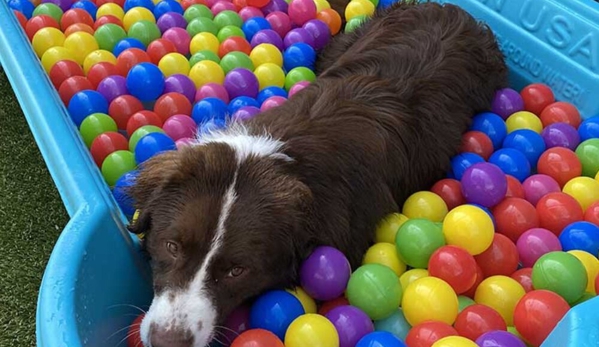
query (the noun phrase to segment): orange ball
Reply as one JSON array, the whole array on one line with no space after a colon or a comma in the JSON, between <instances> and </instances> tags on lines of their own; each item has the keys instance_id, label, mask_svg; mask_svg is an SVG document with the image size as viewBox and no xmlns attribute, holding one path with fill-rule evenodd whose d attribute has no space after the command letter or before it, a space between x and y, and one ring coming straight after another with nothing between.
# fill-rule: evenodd
<instances>
[{"instance_id":1,"label":"orange ball","mask_svg":"<svg viewBox=\"0 0 599 347\"><path fill-rule=\"evenodd\" d=\"M333 9L329 8L330 9L325 9L321 11L317 14L316 18L324 22L329 28L332 35L336 34L340 31L342 23L341 17L339 13Z\"/></svg>"},{"instance_id":2,"label":"orange ball","mask_svg":"<svg viewBox=\"0 0 599 347\"><path fill-rule=\"evenodd\" d=\"M231 347L284 347L283 343L276 335L271 332L267 330L261 329L251 329L246 331L241 334L235 339L231 345Z\"/></svg>"},{"instance_id":3,"label":"orange ball","mask_svg":"<svg viewBox=\"0 0 599 347\"><path fill-rule=\"evenodd\" d=\"M567 102L554 102L543 109L540 115L541 122L542 122L544 127L554 123L563 122L568 124L576 128L580 125L581 121L580 113L575 106Z\"/></svg>"}]
</instances>

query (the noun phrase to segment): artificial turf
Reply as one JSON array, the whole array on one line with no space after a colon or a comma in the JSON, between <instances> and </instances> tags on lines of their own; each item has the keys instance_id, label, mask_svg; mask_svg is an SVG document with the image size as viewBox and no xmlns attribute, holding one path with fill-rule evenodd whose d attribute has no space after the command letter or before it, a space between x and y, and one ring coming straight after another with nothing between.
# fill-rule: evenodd
<instances>
[{"instance_id":1,"label":"artificial turf","mask_svg":"<svg viewBox=\"0 0 599 347\"><path fill-rule=\"evenodd\" d=\"M34 139L5 74L0 66L0 346L35 346L35 314L38 291L45 266L58 236L68 220L68 216Z\"/></svg>"}]
</instances>

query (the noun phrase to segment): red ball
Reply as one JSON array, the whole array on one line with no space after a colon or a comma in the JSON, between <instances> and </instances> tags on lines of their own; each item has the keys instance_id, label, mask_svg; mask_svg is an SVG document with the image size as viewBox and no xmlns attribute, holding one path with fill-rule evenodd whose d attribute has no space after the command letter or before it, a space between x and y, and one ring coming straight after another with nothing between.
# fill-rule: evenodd
<instances>
[{"instance_id":1,"label":"red ball","mask_svg":"<svg viewBox=\"0 0 599 347\"><path fill-rule=\"evenodd\" d=\"M247 5L260 8L265 6L271 1L269 0L246 0Z\"/></svg>"},{"instance_id":2,"label":"red ball","mask_svg":"<svg viewBox=\"0 0 599 347\"><path fill-rule=\"evenodd\" d=\"M544 108L555 101L554 95L551 89L547 85L540 83L534 83L536 84L531 84L525 87L521 90L520 94L524 102L524 106L525 110L533 113L538 116L540 115Z\"/></svg>"},{"instance_id":3,"label":"red ball","mask_svg":"<svg viewBox=\"0 0 599 347\"><path fill-rule=\"evenodd\" d=\"M551 124L561 122L566 123L576 128L580 125L581 121L580 113L575 106L567 102L554 102L543 109L539 117L542 121L544 128Z\"/></svg>"},{"instance_id":4,"label":"red ball","mask_svg":"<svg viewBox=\"0 0 599 347\"><path fill-rule=\"evenodd\" d=\"M127 123L131 116L135 113L144 109L143 105L140 100L133 96L129 95L120 95L111 101L108 110L109 114L113 119L116 123L118 128L122 130L126 129Z\"/></svg>"},{"instance_id":5,"label":"red ball","mask_svg":"<svg viewBox=\"0 0 599 347\"><path fill-rule=\"evenodd\" d=\"M439 278L447 282L454 290L458 295L465 292L475 284L476 276L476 262L473 256L465 250L458 246L443 246L436 250L431 256L429 260L428 267L429 275L435 277Z\"/></svg>"},{"instance_id":6,"label":"red ball","mask_svg":"<svg viewBox=\"0 0 599 347\"><path fill-rule=\"evenodd\" d=\"M438 195L443 199L447 206L449 210L466 203L466 201L461 191L461 183L454 179L443 179L434 184L430 191Z\"/></svg>"},{"instance_id":7,"label":"red ball","mask_svg":"<svg viewBox=\"0 0 599 347\"><path fill-rule=\"evenodd\" d=\"M136 130L142 126L147 125L153 125L159 127L161 127L163 123L160 117L155 113L151 111L146 110L142 110L131 115L127 122L126 129L128 135L131 136Z\"/></svg>"},{"instance_id":8,"label":"red ball","mask_svg":"<svg viewBox=\"0 0 599 347\"><path fill-rule=\"evenodd\" d=\"M100 62L95 64L90 68L88 72L87 77L95 88L96 88L103 79L109 76L118 75L118 71L115 65L109 62Z\"/></svg>"},{"instance_id":9,"label":"red ball","mask_svg":"<svg viewBox=\"0 0 599 347\"><path fill-rule=\"evenodd\" d=\"M234 6L235 5L236 8L236 12L238 12L243 8L247 7L248 5L246 0L234 0L232 2ZM267 3L271 1L269 0L268 1Z\"/></svg>"},{"instance_id":10,"label":"red ball","mask_svg":"<svg viewBox=\"0 0 599 347\"><path fill-rule=\"evenodd\" d=\"M40 29L48 27L52 27L58 29L60 29L59 25L54 18L47 15L39 15L35 16L28 20L25 26L25 31L30 41L32 40L34 36Z\"/></svg>"},{"instance_id":11,"label":"red ball","mask_svg":"<svg viewBox=\"0 0 599 347\"><path fill-rule=\"evenodd\" d=\"M60 25L63 30L74 24L79 23L89 25L90 27L94 25L94 20L88 12L84 10L79 8L70 9L65 12L62 16L60 21Z\"/></svg>"},{"instance_id":12,"label":"red ball","mask_svg":"<svg viewBox=\"0 0 599 347\"><path fill-rule=\"evenodd\" d=\"M477 289L479 285L484 279L485 278L483 273L482 270L478 264L476 264L476 278L474 283L467 291L463 293L463 295L472 298L474 298L476 290Z\"/></svg>"},{"instance_id":13,"label":"red ball","mask_svg":"<svg viewBox=\"0 0 599 347\"><path fill-rule=\"evenodd\" d=\"M492 209L492 212L496 222L496 231L508 237L514 244L522 234L529 229L539 227L539 220L536 209L531 203L524 199L520 198L506 198Z\"/></svg>"},{"instance_id":14,"label":"red ball","mask_svg":"<svg viewBox=\"0 0 599 347\"><path fill-rule=\"evenodd\" d=\"M68 106L68 104L73 95L80 91L85 90L94 90L93 86L87 78L83 76L73 76L64 80L61 84L58 90L60 98L65 105Z\"/></svg>"},{"instance_id":15,"label":"red ball","mask_svg":"<svg viewBox=\"0 0 599 347\"><path fill-rule=\"evenodd\" d=\"M284 347L283 342L273 333L267 330L261 329L251 329L243 332L232 342L231 347Z\"/></svg>"},{"instance_id":16,"label":"red ball","mask_svg":"<svg viewBox=\"0 0 599 347\"><path fill-rule=\"evenodd\" d=\"M130 69L134 66L140 63L145 62L151 62L150 56L144 50L137 48L128 48L119 54L118 58L117 56L116 67L119 75L126 77Z\"/></svg>"},{"instance_id":17,"label":"red ball","mask_svg":"<svg viewBox=\"0 0 599 347\"><path fill-rule=\"evenodd\" d=\"M349 301L343 296L338 298L324 302L320 307L318 311L318 314L325 316L328 312L335 308L339 306L349 305Z\"/></svg>"},{"instance_id":18,"label":"red ball","mask_svg":"<svg viewBox=\"0 0 599 347\"><path fill-rule=\"evenodd\" d=\"M177 52L176 46L170 40L162 39L157 39L151 42L148 46L146 50L149 56L152 63L158 65L160 60L168 53L173 53Z\"/></svg>"},{"instance_id":19,"label":"red ball","mask_svg":"<svg viewBox=\"0 0 599 347\"><path fill-rule=\"evenodd\" d=\"M117 26L123 27L122 21L119 18L112 15L106 15L97 19L94 24L93 28L96 30L100 27L105 24L110 24L108 23L119 25Z\"/></svg>"},{"instance_id":20,"label":"red ball","mask_svg":"<svg viewBox=\"0 0 599 347\"><path fill-rule=\"evenodd\" d=\"M599 274L598 274L595 279L595 283L594 288L595 286L595 292L598 293L599 293Z\"/></svg>"},{"instance_id":21,"label":"red ball","mask_svg":"<svg viewBox=\"0 0 599 347\"><path fill-rule=\"evenodd\" d=\"M509 276L521 284L525 291L528 292L534 290L532 282L532 268L528 267L529 268L522 268L516 271L512 274Z\"/></svg>"},{"instance_id":22,"label":"red ball","mask_svg":"<svg viewBox=\"0 0 599 347\"><path fill-rule=\"evenodd\" d=\"M405 342L409 347L430 347L437 341L445 337L452 336L459 336L458 332L450 325L446 323L438 321L427 321L417 325L410 329L406 337Z\"/></svg>"},{"instance_id":23,"label":"red ball","mask_svg":"<svg viewBox=\"0 0 599 347\"><path fill-rule=\"evenodd\" d=\"M24 29L26 28L27 21L28 21L24 14L19 11L15 10L12 11L19 22L20 26Z\"/></svg>"},{"instance_id":24,"label":"red ball","mask_svg":"<svg viewBox=\"0 0 599 347\"><path fill-rule=\"evenodd\" d=\"M181 4L184 10L186 10L191 6L197 4L202 5L206 5L206 1L204 0L182 0L180 4Z\"/></svg>"},{"instance_id":25,"label":"red ball","mask_svg":"<svg viewBox=\"0 0 599 347\"><path fill-rule=\"evenodd\" d=\"M163 123L169 118L174 115L178 114L191 115L192 106L190 101L182 94L173 92L169 92L159 97L154 106L154 111L161 119Z\"/></svg>"},{"instance_id":26,"label":"red ball","mask_svg":"<svg viewBox=\"0 0 599 347\"><path fill-rule=\"evenodd\" d=\"M537 165L537 170L539 174L545 174L550 176L555 179L562 188L571 179L582 175L582 165L579 159L573 151L567 148L561 147L554 147L546 150L539 158Z\"/></svg>"},{"instance_id":27,"label":"red ball","mask_svg":"<svg viewBox=\"0 0 599 347\"><path fill-rule=\"evenodd\" d=\"M520 181L518 179L511 175L506 175L508 188L507 187L506 197L522 198L523 200L525 197L525 192Z\"/></svg>"},{"instance_id":28,"label":"red ball","mask_svg":"<svg viewBox=\"0 0 599 347\"><path fill-rule=\"evenodd\" d=\"M587 208L584 215L584 220L592 223L598 226L599 226L599 201L596 201Z\"/></svg>"},{"instance_id":29,"label":"red ball","mask_svg":"<svg viewBox=\"0 0 599 347\"><path fill-rule=\"evenodd\" d=\"M508 276L514 272L518 267L519 259L517 247L509 238L499 233L495 233L493 241L490 247L482 253L474 257L477 263L480 267L485 277L500 275Z\"/></svg>"},{"instance_id":30,"label":"red ball","mask_svg":"<svg viewBox=\"0 0 599 347\"><path fill-rule=\"evenodd\" d=\"M101 167L104 160L107 156L114 152L118 150L128 150L128 141L122 134L115 132L106 132L99 135L94 139L90 148L90 151L95 162L98 167Z\"/></svg>"},{"instance_id":31,"label":"red ball","mask_svg":"<svg viewBox=\"0 0 599 347\"><path fill-rule=\"evenodd\" d=\"M558 237L564 228L568 225L572 223L583 219L583 211L578 201L569 195L562 192L553 192L542 197L537 203L536 209L539 220L540 227L544 228L551 231Z\"/></svg>"},{"instance_id":32,"label":"red ball","mask_svg":"<svg viewBox=\"0 0 599 347\"><path fill-rule=\"evenodd\" d=\"M527 293L520 299L515 308L514 313L514 325L519 333L527 342L536 347L542 343L557 324L564 316L570 308L568 304L562 297L555 293L547 290L534 290Z\"/></svg>"},{"instance_id":33,"label":"red ball","mask_svg":"<svg viewBox=\"0 0 599 347\"><path fill-rule=\"evenodd\" d=\"M469 152L477 154L484 158L487 161L492 154L494 150L493 145L491 140L485 133L478 131L467 131L462 137L462 141L460 149L460 152Z\"/></svg>"},{"instance_id":34,"label":"red ball","mask_svg":"<svg viewBox=\"0 0 599 347\"><path fill-rule=\"evenodd\" d=\"M463 309L458 315L454 324L455 328L460 335L474 341L483 334L490 331L499 330L507 331L507 327L506 323L500 314L492 308L481 304L473 304Z\"/></svg>"},{"instance_id":35,"label":"red ball","mask_svg":"<svg viewBox=\"0 0 599 347\"><path fill-rule=\"evenodd\" d=\"M237 36L233 36L226 39L221 43L218 50L218 54L221 58L225 55L229 53L229 52L238 51L242 52L248 55L251 53L252 48L249 42L245 39Z\"/></svg>"},{"instance_id":36,"label":"red ball","mask_svg":"<svg viewBox=\"0 0 599 347\"><path fill-rule=\"evenodd\" d=\"M126 341L127 347L138 347L143 346L142 339L141 341L140 329L141 323L145 315L146 314L141 314L135 319L129 328Z\"/></svg>"},{"instance_id":37,"label":"red ball","mask_svg":"<svg viewBox=\"0 0 599 347\"><path fill-rule=\"evenodd\" d=\"M62 60L55 63L50 70L49 76L55 88L58 89L63 81L70 77L75 76L84 76L84 72L80 65L75 62L71 60Z\"/></svg>"},{"instance_id":38,"label":"red ball","mask_svg":"<svg viewBox=\"0 0 599 347\"><path fill-rule=\"evenodd\" d=\"M95 2L97 7L99 7L104 4L109 3L114 3L120 6L120 7L124 7L124 4L125 0L96 0Z\"/></svg>"}]
</instances>

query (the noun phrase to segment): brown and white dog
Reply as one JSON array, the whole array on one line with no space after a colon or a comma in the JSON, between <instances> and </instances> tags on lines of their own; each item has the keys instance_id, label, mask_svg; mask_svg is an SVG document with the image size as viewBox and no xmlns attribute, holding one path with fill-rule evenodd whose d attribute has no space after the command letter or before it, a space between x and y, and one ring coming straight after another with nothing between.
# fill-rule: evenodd
<instances>
[{"instance_id":1,"label":"brown and white dog","mask_svg":"<svg viewBox=\"0 0 599 347\"><path fill-rule=\"evenodd\" d=\"M319 79L279 107L265 112L248 121L201 137L196 144L158 155L145 164L132 191L140 216L131 231L146 234L145 246L152 260L155 296L141 326L143 344L155 347L204 346L215 336L216 328L233 308L268 289L289 287L297 283L299 264L316 245L333 245L346 254L353 268L359 266L363 254L372 242L376 223L388 213L397 211L407 196L419 190L427 189L447 171L450 159L458 151L461 137L475 113L488 109L495 91L507 85L507 68L492 32L458 7L451 5L399 3L377 14L354 33L338 35L322 54L318 63Z\"/></svg>"}]
</instances>

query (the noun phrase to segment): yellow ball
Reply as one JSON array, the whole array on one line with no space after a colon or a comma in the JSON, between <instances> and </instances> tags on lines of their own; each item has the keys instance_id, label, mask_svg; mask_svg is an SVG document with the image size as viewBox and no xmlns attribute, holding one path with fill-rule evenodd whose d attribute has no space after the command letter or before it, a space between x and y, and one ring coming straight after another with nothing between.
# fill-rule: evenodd
<instances>
[{"instance_id":1,"label":"yellow ball","mask_svg":"<svg viewBox=\"0 0 599 347\"><path fill-rule=\"evenodd\" d=\"M513 325L513 318L515 306L521 298L525 295L525 291L521 284L510 277L501 275L496 275L484 279L479 285L476 290L474 299L476 303L488 306L496 310L504 319L507 325Z\"/></svg>"},{"instance_id":2,"label":"yellow ball","mask_svg":"<svg viewBox=\"0 0 599 347\"><path fill-rule=\"evenodd\" d=\"M595 180L599 181L599 172L598 172L595 177Z\"/></svg>"},{"instance_id":3,"label":"yellow ball","mask_svg":"<svg viewBox=\"0 0 599 347\"><path fill-rule=\"evenodd\" d=\"M256 67L265 63L272 63L280 67L284 66L283 65L283 57L281 51L277 47L272 44L267 43L263 43L254 47L251 52L249 56L253 63Z\"/></svg>"},{"instance_id":4,"label":"yellow ball","mask_svg":"<svg viewBox=\"0 0 599 347\"><path fill-rule=\"evenodd\" d=\"M288 289L287 291L293 295L299 300L302 305L304 309L305 313L317 313L317 306L315 300L308 295L301 287L298 286L291 290Z\"/></svg>"},{"instance_id":5,"label":"yellow ball","mask_svg":"<svg viewBox=\"0 0 599 347\"><path fill-rule=\"evenodd\" d=\"M434 320L443 322L452 325L457 317L459 308L457 295L448 283L436 277L425 277L416 280L407 286L402 299L402 308L406 319L411 326L414 326L428 320Z\"/></svg>"},{"instance_id":6,"label":"yellow ball","mask_svg":"<svg viewBox=\"0 0 599 347\"><path fill-rule=\"evenodd\" d=\"M390 268L399 276L406 271L406 264L400 260L397 253L395 244L382 242L380 243L376 243L369 248L365 254L363 260L363 264L368 264L377 263L386 266Z\"/></svg>"},{"instance_id":7,"label":"yellow ball","mask_svg":"<svg viewBox=\"0 0 599 347\"><path fill-rule=\"evenodd\" d=\"M406 216L400 213L393 213L384 217L377 225L375 235L375 242L385 242L394 244L397 232L403 223L405 223L408 219Z\"/></svg>"},{"instance_id":8,"label":"yellow ball","mask_svg":"<svg viewBox=\"0 0 599 347\"><path fill-rule=\"evenodd\" d=\"M311 313L298 316L289 326L285 334L284 343L286 347L339 347L339 338L335 327L326 317L316 314Z\"/></svg>"},{"instance_id":9,"label":"yellow ball","mask_svg":"<svg viewBox=\"0 0 599 347\"><path fill-rule=\"evenodd\" d=\"M479 207L471 205L462 205L453 209L448 213L443 222L443 231L447 244L451 245L455 245L463 248L473 255L477 255L485 251L492 243L494 235L494 227L493 222L488 214Z\"/></svg>"},{"instance_id":10,"label":"yellow ball","mask_svg":"<svg viewBox=\"0 0 599 347\"><path fill-rule=\"evenodd\" d=\"M581 261L586 271L587 275L587 286L585 291L591 293L596 294L594 283L596 278L599 273L599 260L593 255L585 251L579 250L571 250L567 252L573 255Z\"/></svg>"},{"instance_id":11,"label":"yellow ball","mask_svg":"<svg viewBox=\"0 0 599 347\"><path fill-rule=\"evenodd\" d=\"M135 23L141 20L146 20L153 23L156 23L156 19L151 11L144 7L134 7L125 13L122 19L124 29L128 32L130 27Z\"/></svg>"},{"instance_id":12,"label":"yellow ball","mask_svg":"<svg viewBox=\"0 0 599 347\"><path fill-rule=\"evenodd\" d=\"M223 70L219 64L213 61L209 60L204 60L197 63L190 69L189 73L189 77L194 83L197 89L198 88L208 83L213 83L222 84L224 81L225 75Z\"/></svg>"},{"instance_id":13,"label":"yellow ball","mask_svg":"<svg viewBox=\"0 0 599 347\"><path fill-rule=\"evenodd\" d=\"M59 46L63 46L65 39L64 33L57 29L52 27L46 27L37 31L33 37L32 41L32 45L35 52L40 59L45 51L52 47Z\"/></svg>"},{"instance_id":14,"label":"yellow ball","mask_svg":"<svg viewBox=\"0 0 599 347\"><path fill-rule=\"evenodd\" d=\"M564 186L562 190L565 193L571 196L578 201L584 211L595 201L599 200L599 181L588 177L576 177L567 182Z\"/></svg>"},{"instance_id":15,"label":"yellow ball","mask_svg":"<svg viewBox=\"0 0 599 347\"><path fill-rule=\"evenodd\" d=\"M285 74L281 67L272 63L266 63L259 66L254 70L254 74L259 82L259 86L260 90L270 86L284 87L285 83Z\"/></svg>"},{"instance_id":16,"label":"yellow ball","mask_svg":"<svg viewBox=\"0 0 599 347\"><path fill-rule=\"evenodd\" d=\"M64 47L69 50L75 60L79 65L83 65L84 61L88 54L100 48L94 36L86 32L80 31L72 34L67 37L64 42Z\"/></svg>"},{"instance_id":17,"label":"yellow ball","mask_svg":"<svg viewBox=\"0 0 599 347\"><path fill-rule=\"evenodd\" d=\"M190 44L190 51L191 55L192 55L202 50L207 50L211 51L217 55L220 43L218 39L214 34L207 32L202 32L197 34L191 39Z\"/></svg>"},{"instance_id":18,"label":"yellow ball","mask_svg":"<svg viewBox=\"0 0 599 347\"><path fill-rule=\"evenodd\" d=\"M402 274L399 278L400 283L402 287L402 291L405 292L409 284L421 278L428 277L429 275L428 270L424 269L410 269Z\"/></svg>"},{"instance_id":19,"label":"yellow ball","mask_svg":"<svg viewBox=\"0 0 599 347\"><path fill-rule=\"evenodd\" d=\"M103 62L108 62L116 65L116 57L110 52L106 50L99 49L89 53L84 59L83 68L85 74L87 75L92 66L98 63Z\"/></svg>"},{"instance_id":20,"label":"yellow ball","mask_svg":"<svg viewBox=\"0 0 599 347\"><path fill-rule=\"evenodd\" d=\"M371 1L367 0L351 0L347 5L345 9L345 17L347 21L351 20L353 18L361 15L370 16L374 13L375 9L374 5Z\"/></svg>"},{"instance_id":21,"label":"yellow ball","mask_svg":"<svg viewBox=\"0 0 599 347\"><path fill-rule=\"evenodd\" d=\"M513 131L521 129L527 129L532 130L540 134L543 129L543 125L540 119L534 113L526 111L520 111L512 114L506 120L506 125L508 133L510 133Z\"/></svg>"},{"instance_id":22,"label":"yellow ball","mask_svg":"<svg viewBox=\"0 0 599 347\"><path fill-rule=\"evenodd\" d=\"M429 191L421 191L413 194L404 202L402 213L410 219L422 218L430 220L434 222L442 222L448 212L447 206L443 199L438 195Z\"/></svg>"},{"instance_id":23,"label":"yellow ball","mask_svg":"<svg viewBox=\"0 0 599 347\"><path fill-rule=\"evenodd\" d=\"M438 340L434 343L433 343L431 347L479 347L476 343L464 337L458 336L448 336Z\"/></svg>"},{"instance_id":24,"label":"yellow ball","mask_svg":"<svg viewBox=\"0 0 599 347\"><path fill-rule=\"evenodd\" d=\"M106 3L97 8L96 18L100 18L104 16L111 15L117 18L122 21L124 17L125 13L122 7L115 3Z\"/></svg>"},{"instance_id":25,"label":"yellow ball","mask_svg":"<svg viewBox=\"0 0 599 347\"><path fill-rule=\"evenodd\" d=\"M72 55L70 51L63 47L58 46L52 47L45 51L41 58L41 62L44 69L48 74L53 66L57 62L63 60L70 60L76 62Z\"/></svg>"},{"instance_id":26,"label":"yellow ball","mask_svg":"<svg viewBox=\"0 0 599 347\"><path fill-rule=\"evenodd\" d=\"M188 75L190 70L190 66L189 62L185 56L181 54L176 52L172 52L165 55L160 59L158 66L159 68L166 77L170 76L174 74L179 74Z\"/></svg>"},{"instance_id":27,"label":"yellow ball","mask_svg":"<svg viewBox=\"0 0 599 347\"><path fill-rule=\"evenodd\" d=\"M330 3L326 0L314 0L314 2L316 6L316 12L318 13L326 9L330 9L331 8Z\"/></svg>"}]
</instances>

